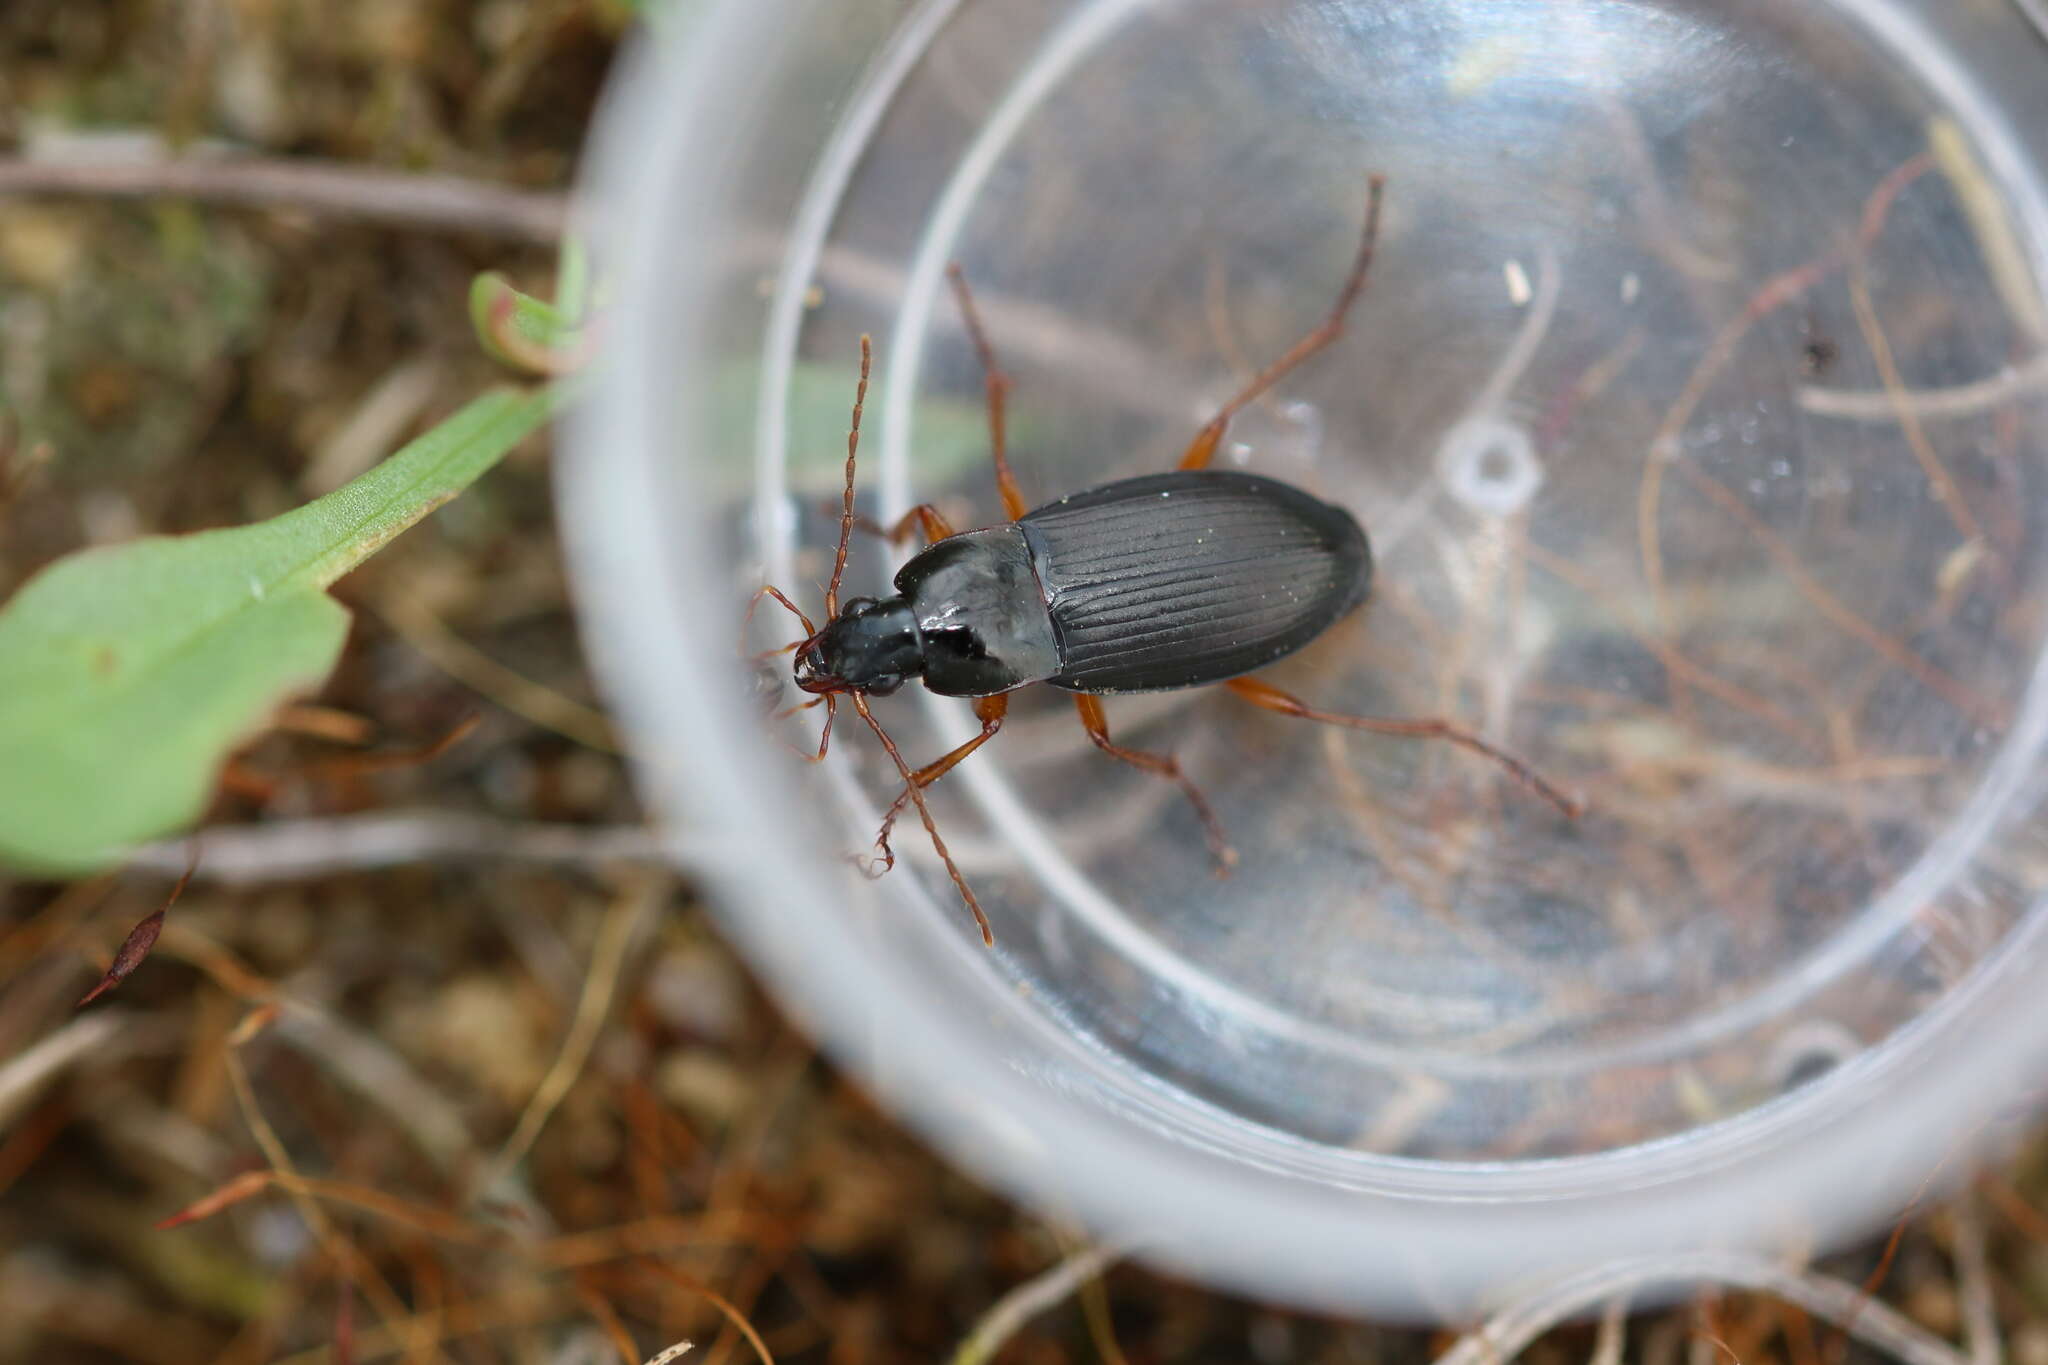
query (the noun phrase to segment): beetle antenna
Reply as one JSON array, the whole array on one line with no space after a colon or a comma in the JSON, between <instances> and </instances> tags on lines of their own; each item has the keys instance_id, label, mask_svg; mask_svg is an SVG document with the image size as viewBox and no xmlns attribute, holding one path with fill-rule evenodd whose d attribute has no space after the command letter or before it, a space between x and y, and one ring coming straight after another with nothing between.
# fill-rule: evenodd
<instances>
[{"instance_id":1,"label":"beetle antenna","mask_svg":"<svg viewBox=\"0 0 2048 1365\"><path fill-rule=\"evenodd\" d=\"M861 358L856 397L852 410L848 441L840 531L833 573L826 595L826 616L830 619L838 616L838 594L847 559L849 542L855 519L854 509L856 461L863 407L869 381L871 362L871 337L864 333L860 338Z\"/></svg>"},{"instance_id":2,"label":"beetle antenna","mask_svg":"<svg viewBox=\"0 0 2048 1365\"><path fill-rule=\"evenodd\" d=\"M986 945L992 947L994 939L990 922L951 856L939 833L922 791L917 787L915 775L892 740L873 715L863 694L855 692L851 694L853 707L875 733L904 778L910 795L938 855L974 917Z\"/></svg>"}]
</instances>

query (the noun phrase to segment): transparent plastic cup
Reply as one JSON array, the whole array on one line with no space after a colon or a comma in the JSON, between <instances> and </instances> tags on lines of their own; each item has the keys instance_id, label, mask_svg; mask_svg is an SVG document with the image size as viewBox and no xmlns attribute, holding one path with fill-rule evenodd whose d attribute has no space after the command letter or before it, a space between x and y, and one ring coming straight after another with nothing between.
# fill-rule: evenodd
<instances>
[{"instance_id":1,"label":"transparent plastic cup","mask_svg":"<svg viewBox=\"0 0 2048 1365\"><path fill-rule=\"evenodd\" d=\"M1219 1283L1337 1311L1456 1317L1542 1280L1636 1256L1803 1253L1870 1226L2030 1106L2048 1038L2042 1010L2048 718L2048 43L2019 5L1924 0L1340 0L1090 0L1047 4L735 0L707 7L627 63L597 138L589 188L612 297L607 361L573 424L561 485L587 634L655 808L769 983L827 1046L966 1165L1142 1254ZM1108 700L1118 740L1175 756L1213 800L1242 860L1220 880L1176 788L1095 752L1059 692L1021 693L1001 736L932 790L939 824L995 925L988 951L913 819L898 830L896 870L870 881L854 867L900 781L863 726L844 712L829 761L805 766L821 712L784 719L735 644L747 596L772 581L816 614L830 566L859 334L878 343L859 479L864 512L886 519L929 499L964 527L998 520L977 366L942 274L961 262L1009 373L1012 458L1032 502L1170 465L1215 405L1326 310L1357 236L1368 172L1388 177L1379 263L1347 336L1238 419L1219 461L1289 480L1357 513L1378 557L1372 602L1266 677L1329 710L1453 718L1523 755L1590 804L1576 823L1452 745L1342 731L1251 709L1217 689ZM974 734L969 706L909 688L875 707L913 762ZM882 595L899 554L858 537L845 590ZM750 649L802 633L770 605Z\"/></svg>"}]
</instances>

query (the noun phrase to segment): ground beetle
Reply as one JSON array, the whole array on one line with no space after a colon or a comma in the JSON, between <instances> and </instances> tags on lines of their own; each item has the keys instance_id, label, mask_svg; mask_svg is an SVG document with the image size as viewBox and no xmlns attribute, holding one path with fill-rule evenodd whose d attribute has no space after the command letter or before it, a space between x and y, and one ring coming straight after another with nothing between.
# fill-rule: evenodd
<instances>
[{"instance_id":1,"label":"ground beetle","mask_svg":"<svg viewBox=\"0 0 2048 1365\"><path fill-rule=\"evenodd\" d=\"M1368 539L1353 515L1273 478L1207 468L1232 416L1337 337L1365 282L1377 237L1383 179L1373 176L1361 244L1329 316L1227 402L1199 432L1173 472L1127 478L1028 510L1006 458L1004 410L1008 388L957 265L948 272L984 371L996 478L1008 523L957 534L930 503L917 506L884 535L897 542L921 529L929 544L895 576L896 597L838 599L854 517L855 457L872 350L866 337L848 445L839 543L821 629L773 586L761 589L798 616L807 636L773 653L794 652L794 683L829 711L816 759L826 754L837 695L847 694L906 779L877 836L885 867L893 863L888 834L906 802L912 802L988 943L994 942L987 919L939 836L921 792L999 731L1011 691L1039 681L1071 691L1088 736L1103 752L1179 784L1197 811L1220 873L1236 860L1208 803L1171 757L1121 747L1111 740L1100 695L1171 690L1219 683L1258 706L1285 714L1380 733L1446 739L1493 760L1571 818L1582 808L1521 761L1446 720L1367 718L1321 711L1247 674L1302 648L1366 599L1373 568ZM892 693L913 677L937 694L973 698L981 733L932 763L913 771L872 715L865 698Z\"/></svg>"}]
</instances>

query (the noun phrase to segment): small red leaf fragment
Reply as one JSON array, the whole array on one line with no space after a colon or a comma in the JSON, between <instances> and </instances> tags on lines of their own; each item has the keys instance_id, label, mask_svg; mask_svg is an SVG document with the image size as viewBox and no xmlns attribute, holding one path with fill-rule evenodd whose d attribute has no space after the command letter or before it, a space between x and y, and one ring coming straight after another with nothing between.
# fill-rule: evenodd
<instances>
[{"instance_id":1,"label":"small red leaf fragment","mask_svg":"<svg viewBox=\"0 0 2048 1365\"><path fill-rule=\"evenodd\" d=\"M273 1172L266 1169L248 1172L229 1181L177 1213L155 1224L158 1230L166 1230L209 1217L224 1209L260 1193L272 1183Z\"/></svg>"},{"instance_id":2,"label":"small red leaf fragment","mask_svg":"<svg viewBox=\"0 0 2048 1365\"><path fill-rule=\"evenodd\" d=\"M83 1007L110 991L128 977L143 961L156 943L163 929L166 913L176 902L193 876L197 863L196 856L172 889L163 905L135 925L123 942L100 981L78 1001L76 1007Z\"/></svg>"},{"instance_id":3,"label":"small red leaf fragment","mask_svg":"<svg viewBox=\"0 0 2048 1365\"><path fill-rule=\"evenodd\" d=\"M335 1322L332 1355L333 1365L354 1365L354 1287L352 1282L344 1278L340 1283Z\"/></svg>"},{"instance_id":4,"label":"small red leaf fragment","mask_svg":"<svg viewBox=\"0 0 2048 1365\"><path fill-rule=\"evenodd\" d=\"M417 748L337 756L307 765L306 774L317 780L350 778L375 772L416 767L435 760L468 736L482 723L482 713L471 713L440 737Z\"/></svg>"}]
</instances>

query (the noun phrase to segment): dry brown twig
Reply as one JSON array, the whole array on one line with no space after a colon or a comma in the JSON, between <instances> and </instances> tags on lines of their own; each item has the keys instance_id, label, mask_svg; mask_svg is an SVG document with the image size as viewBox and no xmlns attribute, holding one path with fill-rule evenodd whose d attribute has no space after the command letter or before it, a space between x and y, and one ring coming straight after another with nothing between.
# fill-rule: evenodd
<instances>
[{"instance_id":1,"label":"dry brown twig","mask_svg":"<svg viewBox=\"0 0 2048 1365\"><path fill-rule=\"evenodd\" d=\"M985 1365L1030 1319L1063 1301L1083 1284L1127 1253L1123 1247L1095 1246L1077 1252L1003 1295L980 1319L951 1357L951 1365Z\"/></svg>"},{"instance_id":2,"label":"dry brown twig","mask_svg":"<svg viewBox=\"0 0 2048 1365\"><path fill-rule=\"evenodd\" d=\"M606 1017L637 930L662 898L664 882L650 876L637 878L615 900L599 928L584 989L556 1059L530 1099L512 1133L471 1187L476 1197L487 1197L524 1157L554 1111L582 1071Z\"/></svg>"},{"instance_id":3,"label":"dry brown twig","mask_svg":"<svg viewBox=\"0 0 2048 1365\"><path fill-rule=\"evenodd\" d=\"M577 702L505 666L455 634L428 606L405 593L392 593L375 606L379 613L403 639L441 670L506 709L534 723L602 753L620 752L609 719L601 712Z\"/></svg>"},{"instance_id":4,"label":"dry brown twig","mask_svg":"<svg viewBox=\"0 0 2048 1365\"><path fill-rule=\"evenodd\" d=\"M181 198L259 208L287 209L419 229L441 229L546 243L558 240L568 219L567 197L560 192L520 190L454 176L400 172L300 159L236 155L204 156L158 156L113 160L0 159L0 197L36 196L135 199Z\"/></svg>"},{"instance_id":5,"label":"dry brown twig","mask_svg":"<svg viewBox=\"0 0 2048 1365\"><path fill-rule=\"evenodd\" d=\"M1962 1353L1888 1306L1870 1299L1861 1286L1809 1271L1788 1268L1765 1258L1733 1253L1701 1253L1636 1258L1589 1269L1549 1287L1498 1314L1438 1357L1434 1365L1506 1365L1534 1340L1558 1324L1624 1293L1694 1283L1769 1294L1843 1327L1875 1349L1889 1353L1909 1365L1972 1365Z\"/></svg>"},{"instance_id":6,"label":"dry brown twig","mask_svg":"<svg viewBox=\"0 0 2048 1365\"><path fill-rule=\"evenodd\" d=\"M1844 390L1807 386L1796 391L1801 409L1814 414L1867 423L1891 423L1908 414L1921 420L1970 417L2048 388L2048 352L2043 352L2026 361L2005 368L1984 379L1946 388L1910 389Z\"/></svg>"},{"instance_id":7,"label":"dry brown twig","mask_svg":"<svg viewBox=\"0 0 2048 1365\"><path fill-rule=\"evenodd\" d=\"M183 866L188 846L196 845L202 854L197 880L233 886L249 886L394 866L472 858L578 866L667 861L692 862L699 851L708 860L713 850L681 847L650 829L634 825L594 826L511 821L450 811L416 810L274 821L241 826L217 826L191 836L144 846L130 855L131 868L174 873Z\"/></svg>"}]
</instances>

